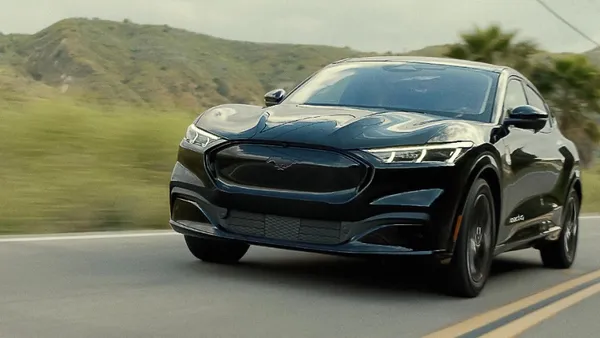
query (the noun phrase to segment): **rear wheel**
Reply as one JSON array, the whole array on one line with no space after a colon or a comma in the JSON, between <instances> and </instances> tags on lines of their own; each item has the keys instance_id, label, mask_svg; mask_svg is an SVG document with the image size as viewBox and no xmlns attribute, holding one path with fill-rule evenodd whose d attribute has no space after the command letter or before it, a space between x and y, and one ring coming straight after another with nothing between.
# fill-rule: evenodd
<instances>
[{"instance_id":1,"label":"rear wheel","mask_svg":"<svg viewBox=\"0 0 600 338\"><path fill-rule=\"evenodd\" d=\"M541 257L544 265L551 268L562 269L566 269L571 267L575 259L577 250L579 230L579 217L580 203L578 195L576 191L572 189L568 196L564 206L563 223L563 227L558 240L554 242L550 242L540 249Z\"/></svg>"},{"instance_id":2,"label":"rear wheel","mask_svg":"<svg viewBox=\"0 0 600 338\"><path fill-rule=\"evenodd\" d=\"M219 240L188 236L184 236L189 251L197 258L206 262L224 264L230 264L238 262L246 253L249 249L249 245L245 243L226 240Z\"/></svg>"},{"instance_id":3,"label":"rear wheel","mask_svg":"<svg viewBox=\"0 0 600 338\"><path fill-rule=\"evenodd\" d=\"M495 245L496 229L496 213L493 195L489 184L483 179L477 179L471 186L464 204L462 213L463 219L460 226L459 233L455 246L453 257L447 271L447 285L449 293L456 296L471 298L478 296L483 289L488 279Z\"/></svg>"}]
</instances>

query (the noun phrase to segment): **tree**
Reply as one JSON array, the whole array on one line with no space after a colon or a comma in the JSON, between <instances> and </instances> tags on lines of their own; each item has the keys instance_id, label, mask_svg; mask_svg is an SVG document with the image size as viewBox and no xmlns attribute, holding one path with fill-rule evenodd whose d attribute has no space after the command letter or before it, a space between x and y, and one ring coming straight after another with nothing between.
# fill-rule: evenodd
<instances>
[{"instance_id":1,"label":"tree","mask_svg":"<svg viewBox=\"0 0 600 338\"><path fill-rule=\"evenodd\" d=\"M534 61L532 57L540 52L536 43L530 40L516 41L517 31L507 32L503 31L499 25L494 24L485 28L475 27L472 31L460 34L462 42L454 45L444 55L448 57L510 66L528 77L542 93L547 100L552 110L556 113L561 131L577 145L583 165L587 166L592 162L596 145L600 140L600 132L597 122L591 117L600 112L600 71L590 63L587 58L581 55L573 55L549 58L549 60Z\"/></svg>"},{"instance_id":2,"label":"tree","mask_svg":"<svg viewBox=\"0 0 600 338\"><path fill-rule=\"evenodd\" d=\"M595 146L600 140L600 131L594 118L600 111L600 70L589 62L585 56L579 55L571 55L552 58L548 61L539 63L534 66L531 72L530 78L548 101L553 111L557 116L560 128L567 137L577 144L584 165L588 165L592 162Z\"/></svg>"},{"instance_id":3,"label":"tree","mask_svg":"<svg viewBox=\"0 0 600 338\"><path fill-rule=\"evenodd\" d=\"M526 72L530 69L530 56L539 52L536 42L528 40L516 41L517 31L504 32L499 25L494 24L484 28L476 26L471 32L465 32L460 34L462 42L457 44L452 45L444 55L452 58L463 59L494 64L505 64L521 71Z\"/></svg>"}]
</instances>

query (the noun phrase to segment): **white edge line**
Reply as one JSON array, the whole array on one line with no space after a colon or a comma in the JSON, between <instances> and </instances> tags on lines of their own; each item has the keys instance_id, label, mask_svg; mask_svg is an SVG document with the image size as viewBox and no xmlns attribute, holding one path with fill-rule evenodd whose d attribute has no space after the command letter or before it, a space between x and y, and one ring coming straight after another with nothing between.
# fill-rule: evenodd
<instances>
[{"instance_id":1,"label":"white edge line","mask_svg":"<svg viewBox=\"0 0 600 338\"><path fill-rule=\"evenodd\" d=\"M66 235L45 236L27 237L14 237L4 238L0 237L0 243L21 242L55 241L64 240L78 240L101 239L124 238L133 238L148 237L165 236L180 235L176 232L153 232L151 233L125 233L121 234L115 233L108 234Z\"/></svg>"},{"instance_id":2,"label":"white edge line","mask_svg":"<svg viewBox=\"0 0 600 338\"><path fill-rule=\"evenodd\" d=\"M600 219L600 215L589 215L587 216L580 216L579 219Z\"/></svg>"}]
</instances>

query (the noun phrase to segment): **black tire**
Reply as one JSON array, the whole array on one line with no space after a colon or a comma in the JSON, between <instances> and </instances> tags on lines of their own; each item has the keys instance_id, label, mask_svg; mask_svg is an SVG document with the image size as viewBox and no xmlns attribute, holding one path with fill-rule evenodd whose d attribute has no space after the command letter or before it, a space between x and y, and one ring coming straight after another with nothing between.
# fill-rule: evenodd
<instances>
[{"instance_id":1,"label":"black tire","mask_svg":"<svg viewBox=\"0 0 600 338\"><path fill-rule=\"evenodd\" d=\"M493 258L493 254L496 242L496 213L493 194L489 185L484 179L478 178L471 186L464 203L462 213L463 219L461 224L452 259L447 269L446 289L449 294L460 297L469 298L477 297L483 289L488 279Z\"/></svg>"},{"instance_id":2,"label":"black tire","mask_svg":"<svg viewBox=\"0 0 600 338\"><path fill-rule=\"evenodd\" d=\"M565 202L562 220L562 229L558 240L551 242L540 248L540 255L544 266L557 269L567 269L571 267L576 257L579 234L579 221L580 201L577 192L572 188Z\"/></svg>"},{"instance_id":3,"label":"black tire","mask_svg":"<svg viewBox=\"0 0 600 338\"><path fill-rule=\"evenodd\" d=\"M249 245L245 243L225 240L219 240L188 236L184 236L189 251L197 258L205 262L223 264L231 264L236 263L245 255L249 248Z\"/></svg>"}]
</instances>

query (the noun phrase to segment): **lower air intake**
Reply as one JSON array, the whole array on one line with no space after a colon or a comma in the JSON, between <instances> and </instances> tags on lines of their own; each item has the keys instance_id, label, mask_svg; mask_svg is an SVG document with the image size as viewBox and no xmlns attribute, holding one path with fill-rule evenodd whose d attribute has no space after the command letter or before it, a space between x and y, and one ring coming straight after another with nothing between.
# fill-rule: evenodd
<instances>
[{"instance_id":1,"label":"lower air intake","mask_svg":"<svg viewBox=\"0 0 600 338\"><path fill-rule=\"evenodd\" d=\"M323 221L279 216L275 215L249 213L239 211L231 211L227 217L221 220L222 227L233 233L264 238L316 244L337 244L341 243L341 222Z\"/></svg>"},{"instance_id":2,"label":"lower air intake","mask_svg":"<svg viewBox=\"0 0 600 338\"><path fill-rule=\"evenodd\" d=\"M209 221L199 208L196 203L183 199L179 198L175 198L171 210L171 219L175 221L188 221L200 223L210 223Z\"/></svg>"}]
</instances>

